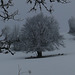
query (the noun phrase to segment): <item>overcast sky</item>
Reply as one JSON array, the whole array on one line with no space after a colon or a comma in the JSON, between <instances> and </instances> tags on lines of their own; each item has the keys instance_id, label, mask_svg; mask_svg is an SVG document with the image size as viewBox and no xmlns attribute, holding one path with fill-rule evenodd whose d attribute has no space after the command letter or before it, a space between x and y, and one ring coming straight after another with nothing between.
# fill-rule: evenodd
<instances>
[{"instance_id":1,"label":"overcast sky","mask_svg":"<svg viewBox=\"0 0 75 75\"><path fill-rule=\"evenodd\" d=\"M63 4L59 3L55 3L51 4L53 5L54 12L51 14L54 16L56 16L54 17L58 20L59 24L61 33L62 32L68 32L69 29L68 24L68 19L72 16L74 16L75 18L75 0L71 0L71 3ZM10 25L8 26L13 27L13 25L20 25L20 26L24 24L25 23L25 19L28 17L31 17L37 14L37 13L41 13L40 12L38 9L36 12L32 12L28 13L29 9L32 7L29 3L28 6L25 2L25 0L14 0L14 7L10 8L11 12L15 11L17 8L19 11L18 19L19 18L24 19L24 20L19 22L11 20L4 22L0 19L0 30L6 25ZM52 15L43 8L43 10L42 10L44 14L49 16ZM50 4L48 2L47 6L48 4L48 8Z\"/></svg>"}]
</instances>

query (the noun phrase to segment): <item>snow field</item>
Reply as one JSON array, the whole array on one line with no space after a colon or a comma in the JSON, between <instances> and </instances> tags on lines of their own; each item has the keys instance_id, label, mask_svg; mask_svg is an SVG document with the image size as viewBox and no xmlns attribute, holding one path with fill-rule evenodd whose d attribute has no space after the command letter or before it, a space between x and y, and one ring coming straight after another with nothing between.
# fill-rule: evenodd
<instances>
[{"instance_id":1,"label":"snow field","mask_svg":"<svg viewBox=\"0 0 75 75\"><path fill-rule=\"evenodd\" d=\"M52 54L63 53L67 54L63 56L50 57L46 58L30 59L25 59L25 57L34 55L36 54L30 54L32 53L26 54L23 52L17 52L13 57L10 53L8 54L2 54L1 52L0 57L0 75L18 75L18 70L19 72L18 68L19 70L18 66L18 64L21 69L21 72L26 72L19 75L23 75L75 75L75 59L74 61L75 57L75 41L71 39L73 38L74 38L74 37L68 34L63 34L65 39L65 41L64 39L65 45L67 47L63 48L61 46L60 50L58 50L51 52L47 52L43 53L43 55ZM31 71L31 73L29 74L28 71Z\"/></svg>"}]
</instances>

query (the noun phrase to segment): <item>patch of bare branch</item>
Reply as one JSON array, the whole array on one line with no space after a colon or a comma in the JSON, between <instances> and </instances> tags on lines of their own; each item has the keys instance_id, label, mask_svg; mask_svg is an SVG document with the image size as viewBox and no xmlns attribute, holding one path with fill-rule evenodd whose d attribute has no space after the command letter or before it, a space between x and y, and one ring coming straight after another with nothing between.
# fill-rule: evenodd
<instances>
[{"instance_id":1,"label":"patch of bare branch","mask_svg":"<svg viewBox=\"0 0 75 75\"><path fill-rule=\"evenodd\" d=\"M13 6L12 0L8 0L6 3L4 0L0 0L0 8L3 9L2 14L1 12L0 16L4 21L7 20L11 19L15 20L14 17L18 14L18 10L17 10L14 12L10 14L9 15L8 8L11 6Z\"/></svg>"},{"instance_id":2,"label":"patch of bare branch","mask_svg":"<svg viewBox=\"0 0 75 75\"><path fill-rule=\"evenodd\" d=\"M15 20L14 16L15 17L17 14L18 16L18 10L16 10L16 11L10 14L7 12L3 11L1 16L1 13L0 16L3 20L3 21L11 19Z\"/></svg>"},{"instance_id":3,"label":"patch of bare branch","mask_svg":"<svg viewBox=\"0 0 75 75\"><path fill-rule=\"evenodd\" d=\"M0 8L4 10L0 13L0 16L3 20L4 21L11 19L18 21L21 21L21 19L16 19L14 18L17 14L18 16L18 10L17 10L10 14L8 10L9 7L13 6L13 2L12 1L14 0L7 0L7 2L4 1L6 0L0 0ZM47 7L47 5L46 0L26 0L28 4L29 3L34 5L33 6L30 10L29 12L33 10L36 11L37 10L37 6L39 6L40 10L42 10L42 5L48 12L52 13L53 11L53 9L51 5L50 4L50 8ZM56 1L56 2L64 4L65 3L69 3L71 1L67 0L49 0L50 3L52 3Z\"/></svg>"},{"instance_id":4,"label":"patch of bare branch","mask_svg":"<svg viewBox=\"0 0 75 75\"><path fill-rule=\"evenodd\" d=\"M53 10L51 5L50 8L47 7L46 0L27 0L27 3L31 3L30 4L34 3L33 7L30 9L30 11L35 10L36 12L37 8L37 4L39 7L41 11L42 9L42 5L48 12L52 13ZM67 0L49 0L50 3L57 1L58 3L62 3L62 4L71 2Z\"/></svg>"},{"instance_id":5,"label":"patch of bare branch","mask_svg":"<svg viewBox=\"0 0 75 75\"><path fill-rule=\"evenodd\" d=\"M4 39L0 40L0 53L3 52L1 50L3 49L7 50L6 53L10 52L13 56L15 54L12 52L10 47L12 43L17 42L20 40L16 40L12 41L14 40L10 41L11 40L8 41L7 39L7 34L5 34L6 36L5 35ZM7 28L3 28L1 32L0 37L2 37L6 29Z\"/></svg>"}]
</instances>

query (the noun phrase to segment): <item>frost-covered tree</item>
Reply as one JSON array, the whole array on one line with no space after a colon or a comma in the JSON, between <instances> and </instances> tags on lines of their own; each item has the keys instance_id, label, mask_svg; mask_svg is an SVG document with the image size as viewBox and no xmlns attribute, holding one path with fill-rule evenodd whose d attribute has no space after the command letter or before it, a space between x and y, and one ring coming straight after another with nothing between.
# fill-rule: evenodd
<instances>
[{"instance_id":1,"label":"frost-covered tree","mask_svg":"<svg viewBox=\"0 0 75 75\"><path fill-rule=\"evenodd\" d=\"M23 26L20 39L21 39L20 48L19 50L29 52L37 52L37 56L40 57L42 56L42 52L45 51L52 51L56 49L59 49L57 48L61 45L63 45L63 43L62 39L63 39L61 35L59 33L59 28L58 23L55 19L54 17L49 17L45 16L41 13L42 14L39 14L31 18L29 18L27 19L25 24Z\"/></svg>"},{"instance_id":2,"label":"frost-covered tree","mask_svg":"<svg viewBox=\"0 0 75 75\"><path fill-rule=\"evenodd\" d=\"M71 17L68 21L69 27L69 33L73 34L74 33L75 35L75 17Z\"/></svg>"}]
</instances>

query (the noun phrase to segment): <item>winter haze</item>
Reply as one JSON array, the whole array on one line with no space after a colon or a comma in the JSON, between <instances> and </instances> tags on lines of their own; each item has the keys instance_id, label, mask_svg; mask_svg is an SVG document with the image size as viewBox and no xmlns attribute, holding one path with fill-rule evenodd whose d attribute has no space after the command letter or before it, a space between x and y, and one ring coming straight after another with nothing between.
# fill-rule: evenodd
<instances>
[{"instance_id":1,"label":"winter haze","mask_svg":"<svg viewBox=\"0 0 75 75\"><path fill-rule=\"evenodd\" d=\"M5 54L4 52L2 53L0 53L0 75L75 75L75 36L73 36L69 34L66 33L69 31L69 27L68 23L69 17L70 19L72 15L73 16L75 17L75 0L70 0L71 2L72 3L63 4L55 2L51 4L52 5L53 5L54 12L51 14L48 12L43 8L42 11L45 15L49 16L51 15L55 17L59 24L60 28L61 35L62 33L64 38L64 40L63 41L65 45L65 49L64 47L60 47L59 50L51 51L47 52L49 51L43 52L43 55L56 55L56 54L60 56L54 56L45 58L31 59L26 59L24 58L29 57L35 56L37 55L36 51L35 53L30 53L26 54L25 52L16 52L12 51L15 53L14 56L9 53ZM0 19L0 33L1 35L1 30L3 27L8 25L9 26L12 28L16 25L19 25L21 27L24 23L25 25L25 21L27 17L31 17L41 12L39 9L40 8L36 8L38 9L35 13L34 11L29 13L28 12L32 6L33 5L27 4L26 4L25 0L13 0L14 3L14 7L10 7L10 12L14 12L15 10L19 10L19 15L14 17L16 18L20 18L25 20L19 21L17 21L11 20L3 22L1 18ZM49 7L50 6L49 3L47 6ZM21 45L20 46L22 49ZM60 55L63 54L62 56Z\"/></svg>"}]
</instances>

